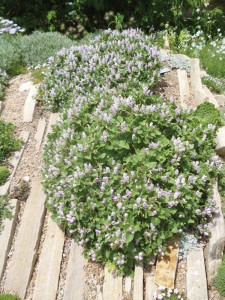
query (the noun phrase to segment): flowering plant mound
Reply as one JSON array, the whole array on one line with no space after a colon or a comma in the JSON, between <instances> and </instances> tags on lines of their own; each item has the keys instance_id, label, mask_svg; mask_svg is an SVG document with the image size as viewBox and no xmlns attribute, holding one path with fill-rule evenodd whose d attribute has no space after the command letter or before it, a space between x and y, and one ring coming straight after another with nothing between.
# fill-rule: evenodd
<instances>
[{"instance_id":1,"label":"flowering plant mound","mask_svg":"<svg viewBox=\"0 0 225 300\"><path fill-rule=\"evenodd\" d=\"M2 19L4 18L0 17L0 35L8 33L9 34L13 35L19 32L23 32L26 30L22 28L16 24L12 21L7 19Z\"/></svg>"},{"instance_id":2,"label":"flowering plant mound","mask_svg":"<svg viewBox=\"0 0 225 300\"><path fill-rule=\"evenodd\" d=\"M155 300L184 300L184 299L180 294L177 288L173 289L163 287L159 287L160 292L155 292L153 296Z\"/></svg>"},{"instance_id":3,"label":"flowering plant mound","mask_svg":"<svg viewBox=\"0 0 225 300\"><path fill-rule=\"evenodd\" d=\"M61 123L55 126L46 146L44 155L43 182L47 196L47 206L52 213L55 220L84 247L85 254L94 261L112 262L123 273L131 272L135 263L146 262L151 253L165 252L165 242L174 235L180 233L188 228L198 229L199 234L208 235L207 222L215 210L211 189L212 183L222 167L219 157L215 155L213 148L217 129L222 123L217 110L212 106L211 117L202 113L208 110L208 104L202 104L199 109L183 111L172 101L153 95L144 84L141 88L139 83L138 89L133 91L128 97L112 90L99 92L95 91L87 97L81 95L76 97L68 109L64 111Z\"/></svg>"},{"instance_id":4,"label":"flowering plant mound","mask_svg":"<svg viewBox=\"0 0 225 300\"><path fill-rule=\"evenodd\" d=\"M55 58L51 57L49 61L50 67L40 91L40 95L50 110L57 111L60 107L64 107L72 98L72 102L81 95L85 97L93 92L99 92L107 90L116 90L120 92L121 96L128 96L132 90L138 89L144 84L149 88L153 86L159 74L159 57L157 48L154 45L154 40L152 36L147 36L139 30L130 29L122 32L108 30L104 32L91 41L88 45L75 46L69 49L62 49Z\"/></svg>"}]
</instances>

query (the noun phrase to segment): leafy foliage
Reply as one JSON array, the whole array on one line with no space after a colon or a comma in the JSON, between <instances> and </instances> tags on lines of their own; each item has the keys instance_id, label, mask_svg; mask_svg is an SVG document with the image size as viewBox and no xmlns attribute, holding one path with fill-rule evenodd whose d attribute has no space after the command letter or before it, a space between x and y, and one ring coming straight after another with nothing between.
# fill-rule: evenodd
<instances>
[{"instance_id":1,"label":"leafy foliage","mask_svg":"<svg viewBox=\"0 0 225 300\"><path fill-rule=\"evenodd\" d=\"M131 30L120 33L108 31L100 37L89 47L60 51L54 61L44 84L44 88L47 105L53 109L64 106L61 122L55 126L46 146L44 156L43 183L47 197L47 207L52 212L54 220L84 247L85 255L95 261L109 262L118 268L122 274L131 272L135 264L146 262L150 254L165 251L165 244L168 239L190 228L197 230L200 235L208 236L207 223L215 211L211 188L212 184L222 168L222 162L214 152L216 130L222 123L218 111L214 108L208 117L209 107L205 103L195 110L181 110L172 99L168 100L153 94L150 89L155 82L159 66L157 52L140 32ZM140 60L133 59L134 53L138 53ZM71 88L67 81L73 84L74 78L76 83ZM139 70L138 62L143 62ZM72 94L69 88L76 90ZM114 57L117 48L116 60ZM146 68L151 64L151 69Z\"/></svg>"},{"instance_id":2,"label":"leafy foliage","mask_svg":"<svg viewBox=\"0 0 225 300\"><path fill-rule=\"evenodd\" d=\"M11 209L9 205L9 200L7 195L3 195L3 197L1 194L0 199L0 233L3 228L3 221L6 217L7 218L11 217ZM0 296L1 298L1 294Z\"/></svg>"},{"instance_id":3,"label":"leafy foliage","mask_svg":"<svg viewBox=\"0 0 225 300\"><path fill-rule=\"evenodd\" d=\"M4 121L0 120L0 162L2 162L8 155L11 151L13 151L18 150L20 146L20 142L19 140L14 138L13 134L14 130L14 128L13 124L9 123L5 123Z\"/></svg>"},{"instance_id":4,"label":"leafy foliage","mask_svg":"<svg viewBox=\"0 0 225 300\"><path fill-rule=\"evenodd\" d=\"M221 264L218 269L217 274L215 279L215 283L214 283L216 288L219 292L221 296L225 296L225 284L224 286L225 278L225 254L223 257L223 260Z\"/></svg>"},{"instance_id":5,"label":"leafy foliage","mask_svg":"<svg viewBox=\"0 0 225 300\"><path fill-rule=\"evenodd\" d=\"M9 176L10 174L9 170L5 167L4 166L0 166L0 185L4 184Z\"/></svg>"},{"instance_id":6,"label":"leafy foliage","mask_svg":"<svg viewBox=\"0 0 225 300\"><path fill-rule=\"evenodd\" d=\"M0 101L3 98L5 90L5 87L8 81L8 77L5 71L1 69L0 70Z\"/></svg>"}]
</instances>

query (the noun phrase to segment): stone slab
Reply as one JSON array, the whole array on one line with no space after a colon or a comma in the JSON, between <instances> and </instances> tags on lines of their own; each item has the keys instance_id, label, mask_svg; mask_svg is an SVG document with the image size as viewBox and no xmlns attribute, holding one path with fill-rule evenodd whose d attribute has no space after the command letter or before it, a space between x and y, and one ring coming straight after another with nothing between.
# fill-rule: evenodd
<instances>
[{"instance_id":1,"label":"stone slab","mask_svg":"<svg viewBox=\"0 0 225 300\"><path fill-rule=\"evenodd\" d=\"M188 254L187 259L187 272L186 276L187 280L187 296L188 300L208 300L207 284L204 260L203 251L201 248L200 251L193 251Z\"/></svg>"},{"instance_id":2,"label":"stone slab","mask_svg":"<svg viewBox=\"0 0 225 300\"><path fill-rule=\"evenodd\" d=\"M132 281L131 277L126 276L124 279L124 292L129 295L131 294L132 285Z\"/></svg>"},{"instance_id":3,"label":"stone slab","mask_svg":"<svg viewBox=\"0 0 225 300\"><path fill-rule=\"evenodd\" d=\"M205 101L206 101L213 104L216 108L219 108L219 105L213 94L211 92L207 87L203 85L203 91L205 94Z\"/></svg>"},{"instance_id":4,"label":"stone slab","mask_svg":"<svg viewBox=\"0 0 225 300\"><path fill-rule=\"evenodd\" d=\"M168 245L167 247L168 255L159 255L157 259L155 277L155 283L160 286L162 286L173 289L174 288L174 284L176 271L177 266L179 249L178 244L178 239L173 239Z\"/></svg>"},{"instance_id":5,"label":"stone slab","mask_svg":"<svg viewBox=\"0 0 225 300\"><path fill-rule=\"evenodd\" d=\"M19 92L22 92L30 90L33 85L33 82L32 81L28 81L23 83L22 83L19 88Z\"/></svg>"},{"instance_id":6,"label":"stone slab","mask_svg":"<svg viewBox=\"0 0 225 300\"><path fill-rule=\"evenodd\" d=\"M32 86L29 91L28 95L25 102L24 109L23 118L23 122L32 122L33 120L33 116L35 108L36 102L37 87L36 86Z\"/></svg>"},{"instance_id":7,"label":"stone slab","mask_svg":"<svg viewBox=\"0 0 225 300\"><path fill-rule=\"evenodd\" d=\"M16 240L14 246L14 250L11 261L9 263L8 270L4 287L4 291L12 291L19 295L23 299L25 298L26 290L32 275L34 265L36 260L38 247L40 239L43 223L45 212L45 195L40 182L36 180L32 185L30 194L27 200Z\"/></svg>"},{"instance_id":8,"label":"stone slab","mask_svg":"<svg viewBox=\"0 0 225 300\"><path fill-rule=\"evenodd\" d=\"M214 95L214 96L217 101L219 105L219 106L223 107L225 104L225 96L223 95Z\"/></svg>"},{"instance_id":9,"label":"stone slab","mask_svg":"<svg viewBox=\"0 0 225 300\"><path fill-rule=\"evenodd\" d=\"M45 143L46 143L48 134L52 132L52 126L56 124L60 119L60 117L59 113L51 113L50 116L46 132L43 143L42 142L43 147Z\"/></svg>"},{"instance_id":10,"label":"stone slab","mask_svg":"<svg viewBox=\"0 0 225 300\"><path fill-rule=\"evenodd\" d=\"M121 300L122 296L122 277L116 274L112 273L109 272L107 268L108 267L105 267L104 272L103 294L103 299L106 300Z\"/></svg>"},{"instance_id":11,"label":"stone slab","mask_svg":"<svg viewBox=\"0 0 225 300\"><path fill-rule=\"evenodd\" d=\"M145 296L145 300L154 300L155 298L153 297L155 292L157 292L157 284L156 286L155 281L154 274L147 274L146 279Z\"/></svg>"},{"instance_id":12,"label":"stone slab","mask_svg":"<svg viewBox=\"0 0 225 300\"><path fill-rule=\"evenodd\" d=\"M178 69L177 72L179 88L180 94L181 106L185 108L187 108L187 105L190 99L190 92L189 83L188 79L187 72L186 70L182 70Z\"/></svg>"},{"instance_id":13,"label":"stone slab","mask_svg":"<svg viewBox=\"0 0 225 300\"><path fill-rule=\"evenodd\" d=\"M45 118L41 118L38 123L37 129L36 133L34 137L37 143L37 148L39 149L42 143L44 136L44 134L46 126L46 120Z\"/></svg>"},{"instance_id":14,"label":"stone slab","mask_svg":"<svg viewBox=\"0 0 225 300\"><path fill-rule=\"evenodd\" d=\"M43 299L54 300L56 299L58 283L61 263L63 251L64 241L64 233L59 227L51 218L50 215L48 219L48 224L47 231L39 261L37 276L33 295L32 300L38 300Z\"/></svg>"},{"instance_id":15,"label":"stone slab","mask_svg":"<svg viewBox=\"0 0 225 300\"><path fill-rule=\"evenodd\" d=\"M204 102L204 94L202 86L200 71L200 63L199 59L195 58L193 59L191 59L191 89L194 95L196 104L197 105Z\"/></svg>"},{"instance_id":16,"label":"stone slab","mask_svg":"<svg viewBox=\"0 0 225 300\"><path fill-rule=\"evenodd\" d=\"M9 163L13 166L13 170L9 177L7 181L4 185L0 186L0 195L4 195L8 192L11 182L16 171L21 158L27 142L30 134L31 133L27 131L23 131L20 136L23 142L23 144L19 151L16 151L13 156L9 161Z\"/></svg>"},{"instance_id":17,"label":"stone slab","mask_svg":"<svg viewBox=\"0 0 225 300\"><path fill-rule=\"evenodd\" d=\"M80 246L73 240L70 247L69 259L67 267L67 272L65 284L64 295L63 299L66 300L74 300L74 295L76 295L77 299L83 300L84 299L85 285L85 270L84 268L87 262L83 255L82 254L82 247Z\"/></svg>"},{"instance_id":18,"label":"stone slab","mask_svg":"<svg viewBox=\"0 0 225 300\"><path fill-rule=\"evenodd\" d=\"M10 205L12 208L11 212L13 216L9 219L4 220L3 225L3 229L1 233L0 234L0 280L1 281L4 271L7 262L8 254L9 253L12 241L15 231L16 223L19 210L19 203L17 199L11 199L10 201Z\"/></svg>"},{"instance_id":19,"label":"stone slab","mask_svg":"<svg viewBox=\"0 0 225 300\"><path fill-rule=\"evenodd\" d=\"M143 300L143 279L144 281L143 274L143 267L141 266L135 266L134 279L133 297L133 300Z\"/></svg>"},{"instance_id":20,"label":"stone slab","mask_svg":"<svg viewBox=\"0 0 225 300\"><path fill-rule=\"evenodd\" d=\"M225 126L222 127L218 129L220 130L217 131L217 135L216 142L217 142L216 149L217 154L224 158L225 158Z\"/></svg>"},{"instance_id":21,"label":"stone slab","mask_svg":"<svg viewBox=\"0 0 225 300\"><path fill-rule=\"evenodd\" d=\"M209 284L212 284L216 274L218 268L222 261L223 254L225 243L225 224L224 219L221 208L221 202L220 195L219 195L217 183L214 185L213 198L216 204L217 209L218 207L217 213L213 218L213 220L209 223L210 233L211 231L211 236L208 243L207 244L205 250L205 262L207 274L207 279Z\"/></svg>"}]
</instances>

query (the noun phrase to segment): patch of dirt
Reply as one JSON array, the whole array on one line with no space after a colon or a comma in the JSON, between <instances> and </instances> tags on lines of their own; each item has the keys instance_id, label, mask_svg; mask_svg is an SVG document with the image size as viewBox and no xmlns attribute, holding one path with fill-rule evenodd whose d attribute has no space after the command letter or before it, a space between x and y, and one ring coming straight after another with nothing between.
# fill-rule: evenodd
<instances>
[{"instance_id":1,"label":"patch of dirt","mask_svg":"<svg viewBox=\"0 0 225 300\"><path fill-rule=\"evenodd\" d=\"M186 295L186 277L187 267L187 263L186 259L183 259L178 262L176 276L175 282L175 286L179 291L182 294Z\"/></svg>"},{"instance_id":2,"label":"patch of dirt","mask_svg":"<svg viewBox=\"0 0 225 300\"><path fill-rule=\"evenodd\" d=\"M99 294L101 289L102 289L104 278L104 268L102 264L89 262L86 266L85 269L85 275L86 279L85 286L85 300L94 300L98 299L98 294Z\"/></svg>"}]
</instances>

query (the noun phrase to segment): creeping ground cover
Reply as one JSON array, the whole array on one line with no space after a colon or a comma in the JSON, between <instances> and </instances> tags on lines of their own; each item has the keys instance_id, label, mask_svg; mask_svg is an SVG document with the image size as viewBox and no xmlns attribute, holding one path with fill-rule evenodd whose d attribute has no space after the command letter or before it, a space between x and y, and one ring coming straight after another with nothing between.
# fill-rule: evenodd
<instances>
[{"instance_id":1,"label":"creeping ground cover","mask_svg":"<svg viewBox=\"0 0 225 300\"><path fill-rule=\"evenodd\" d=\"M183 110L171 99L166 99L153 93L153 88L157 81L160 66L158 52L154 45L152 37L145 36L141 31L128 30L121 33L114 31L108 31L99 36L88 46L80 46L60 51L56 58L51 58L52 65L41 88L41 95L47 106L54 111L61 108L62 114L61 122L55 126L45 148L43 174L43 183L47 197L47 206L57 223L83 246L85 255L93 260L112 264L124 274L131 273L135 264L146 262L151 254L159 252L164 253L167 239L193 228L197 235L208 236L208 220L216 210L212 192L212 187L217 176L221 173L222 163L213 150L216 131L223 123L219 112L212 104L206 103L200 105L197 109Z\"/></svg>"}]
</instances>

